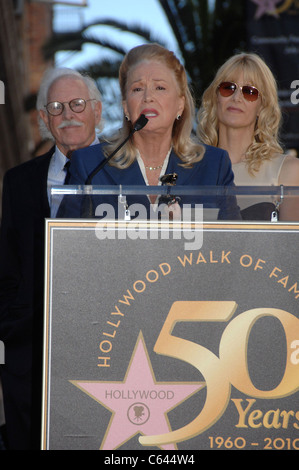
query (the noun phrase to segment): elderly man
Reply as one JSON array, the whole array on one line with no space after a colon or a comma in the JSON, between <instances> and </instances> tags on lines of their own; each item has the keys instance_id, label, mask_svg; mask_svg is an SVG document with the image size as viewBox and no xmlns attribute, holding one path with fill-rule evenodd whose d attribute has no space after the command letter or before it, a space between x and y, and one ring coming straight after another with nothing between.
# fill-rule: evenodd
<instances>
[{"instance_id":1,"label":"elderly man","mask_svg":"<svg viewBox=\"0 0 299 470\"><path fill-rule=\"evenodd\" d=\"M6 173L3 183L3 200L0 249L0 339L5 343L5 363L1 369L8 449L40 449L41 387L43 302L44 256L44 218L55 216L54 209L50 207L50 185L64 184L66 174L65 165L72 151L98 142L95 129L99 125L101 117L101 96L93 80L70 69L51 69L45 76L41 85L37 101L42 132L50 134L55 144L50 151L10 170Z\"/></svg>"}]
</instances>

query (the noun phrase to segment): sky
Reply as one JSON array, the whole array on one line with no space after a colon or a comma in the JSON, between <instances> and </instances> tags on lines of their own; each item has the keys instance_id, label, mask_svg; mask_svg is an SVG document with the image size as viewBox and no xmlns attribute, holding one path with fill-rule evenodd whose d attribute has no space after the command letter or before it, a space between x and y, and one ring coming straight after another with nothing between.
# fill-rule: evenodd
<instances>
[{"instance_id":1,"label":"sky","mask_svg":"<svg viewBox=\"0 0 299 470\"><path fill-rule=\"evenodd\" d=\"M166 41L168 48L178 53L178 49L169 24L157 0L87 0L88 7L74 7L63 5L55 5L54 28L57 31L65 31L75 27L79 28L84 24L94 21L94 20L107 18L124 21L129 24L133 24L137 23L142 26L149 28L154 34ZM74 68L78 65L82 66L96 61L97 57L112 54L103 48L93 45L86 45L80 53L75 54L63 52L56 55L56 65ZM119 33L114 35L121 40L129 49L141 43L137 38L125 33ZM111 40L111 28L106 29L98 27L88 30L93 33L100 32L102 38L105 33Z\"/></svg>"},{"instance_id":2,"label":"sky","mask_svg":"<svg viewBox=\"0 0 299 470\"><path fill-rule=\"evenodd\" d=\"M54 8L54 30L58 32L65 32L69 30L80 29L84 25L99 19L113 19L145 27L151 30L152 34L162 39L169 49L173 50L180 59L180 52L167 19L157 0L87 0L87 7L76 7L57 4ZM114 52L96 45L86 44L81 52L76 53L70 52L61 52L56 54L55 59L56 67L80 68L80 71L89 65L96 63L99 58L109 58ZM110 102L104 104L102 118L104 125L105 133L110 133L119 128L121 124L122 116L121 99L117 79L106 83L106 95L110 97ZM100 35L101 39L112 40L125 45L128 50L142 42L139 38L131 34L122 32L113 32L113 38L111 38L111 28L98 27L88 29L89 33Z\"/></svg>"}]
</instances>

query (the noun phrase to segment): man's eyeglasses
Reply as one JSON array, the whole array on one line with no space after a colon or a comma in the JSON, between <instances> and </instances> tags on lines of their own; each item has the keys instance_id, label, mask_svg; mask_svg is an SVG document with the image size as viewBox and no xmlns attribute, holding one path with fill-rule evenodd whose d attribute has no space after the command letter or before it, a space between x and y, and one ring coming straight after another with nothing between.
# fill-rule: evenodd
<instances>
[{"instance_id":1,"label":"man's eyeglasses","mask_svg":"<svg viewBox=\"0 0 299 470\"><path fill-rule=\"evenodd\" d=\"M95 101L95 99L91 99L85 100L81 98L77 98L75 99L74 99L69 102L63 102L55 101L48 103L45 107L47 111L50 115L56 116L62 114L63 111L65 107L65 104L68 104L70 108L73 112L80 113L84 111L86 107L87 102L90 101Z\"/></svg>"},{"instance_id":2,"label":"man's eyeglasses","mask_svg":"<svg viewBox=\"0 0 299 470\"><path fill-rule=\"evenodd\" d=\"M242 93L244 98L248 101L252 102L257 100L259 96L259 91L256 87L249 85L240 86L233 82L223 82L218 86L218 90L221 96L226 97L232 96L235 92L238 87L240 89Z\"/></svg>"}]
</instances>

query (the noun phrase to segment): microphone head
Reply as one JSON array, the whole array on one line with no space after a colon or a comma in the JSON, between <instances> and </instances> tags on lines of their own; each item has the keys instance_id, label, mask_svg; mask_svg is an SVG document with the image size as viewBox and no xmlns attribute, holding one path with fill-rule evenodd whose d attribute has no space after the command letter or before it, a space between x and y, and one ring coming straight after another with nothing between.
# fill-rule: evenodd
<instances>
[{"instance_id":1,"label":"microphone head","mask_svg":"<svg viewBox=\"0 0 299 470\"><path fill-rule=\"evenodd\" d=\"M135 132L140 130L147 124L148 120L144 114L141 114L137 120L136 121L134 125L133 130Z\"/></svg>"},{"instance_id":2,"label":"microphone head","mask_svg":"<svg viewBox=\"0 0 299 470\"><path fill-rule=\"evenodd\" d=\"M166 174L160 177L160 181L162 182L162 185L173 186L175 186L177 181L178 175L177 173L172 173L170 174Z\"/></svg>"}]
</instances>

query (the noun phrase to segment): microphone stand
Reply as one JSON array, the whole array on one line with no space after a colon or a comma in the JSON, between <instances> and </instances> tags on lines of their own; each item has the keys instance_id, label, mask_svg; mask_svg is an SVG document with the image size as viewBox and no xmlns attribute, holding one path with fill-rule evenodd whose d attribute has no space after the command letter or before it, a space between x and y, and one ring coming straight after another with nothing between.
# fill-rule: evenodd
<instances>
[{"instance_id":1,"label":"microphone stand","mask_svg":"<svg viewBox=\"0 0 299 470\"><path fill-rule=\"evenodd\" d=\"M88 176L85 182L85 185L91 185L92 180L94 177L111 159L127 142L132 136L135 132L140 130L147 124L148 120L144 114L141 114L139 118L136 121L132 129L127 137L109 156L98 165L96 167ZM90 193L84 197L82 202L81 211L81 218L88 218L92 217L93 213L92 199Z\"/></svg>"}]
</instances>

